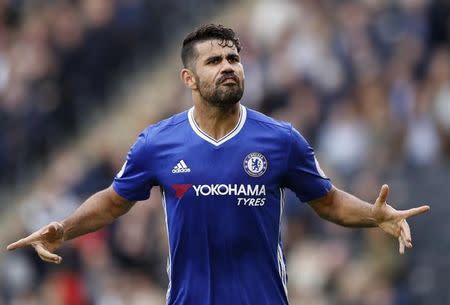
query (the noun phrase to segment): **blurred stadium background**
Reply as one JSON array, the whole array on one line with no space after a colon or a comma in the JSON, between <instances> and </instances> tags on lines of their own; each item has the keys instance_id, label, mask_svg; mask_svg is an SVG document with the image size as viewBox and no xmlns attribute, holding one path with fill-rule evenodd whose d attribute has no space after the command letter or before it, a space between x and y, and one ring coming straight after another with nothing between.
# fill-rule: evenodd
<instances>
[{"instance_id":1,"label":"blurred stadium background","mask_svg":"<svg viewBox=\"0 0 450 305\"><path fill-rule=\"evenodd\" d=\"M449 1L415 0L318 0L274 1L176 0L0 0L0 242L0 305L118 305L165 304L167 246L162 208L156 191L149 201L141 203L107 229L72 241L60 250L65 262L57 266L42 263L31 249L5 253L6 244L70 213L90 194L110 185L135 137L147 125L191 106L190 96L177 77L181 64L178 56L182 39L196 24L217 21L236 29L243 43L243 61L246 71L246 89L243 104L294 124L314 146L323 167L336 185L372 202L383 182L391 185L390 202L400 209L427 203L433 208L428 215L411 220L415 248L402 257L398 254L396 241L376 229L354 230L339 227L321 220L290 194L285 212L284 235L287 256L291 305L449 305L450 301L450 7Z\"/></svg>"}]
</instances>

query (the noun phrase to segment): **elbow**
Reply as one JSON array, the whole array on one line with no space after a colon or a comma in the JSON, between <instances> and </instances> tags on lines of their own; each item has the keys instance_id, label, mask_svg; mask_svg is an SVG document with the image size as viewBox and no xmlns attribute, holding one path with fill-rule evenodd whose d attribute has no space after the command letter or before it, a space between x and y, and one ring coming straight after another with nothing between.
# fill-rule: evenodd
<instances>
[{"instance_id":1,"label":"elbow","mask_svg":"<svg viewBox=\"0 0 450 305\"><path fill-rule=\"evenodd\" d=\"M113 220L121 216L126 213L130 210L134 203L129 201L118 195L112 187L109 187L109 188L103 191L107 197L107 201L109 202L111 216Z\"/></svg>"},{"instance_id":2,"label":"elbow","mask_svg":"<svg viewBox=\"0 0 450 305\"><path fill-rule=\"evenodd\" d=\"M346 226L346 224L341 216L341 209L338 198L340 190L333 186L332 190L328 194L322 198L311 203L311 205L315 211L318 216L326 220L342 226Z\"/></svg>"},{"instance_id":3,"label":"elbow","mask_svg":"<svg viewBox=\"0 0 450 305\"><path fill-rule=\"evenodd\" d=\"M334 186L326 195L309 203L310 207L311 206L318 216L324 219L329 220L333 215L335 211L335 201L334 196L335 198L337 190Z\"/></svg>"}]
</instances>

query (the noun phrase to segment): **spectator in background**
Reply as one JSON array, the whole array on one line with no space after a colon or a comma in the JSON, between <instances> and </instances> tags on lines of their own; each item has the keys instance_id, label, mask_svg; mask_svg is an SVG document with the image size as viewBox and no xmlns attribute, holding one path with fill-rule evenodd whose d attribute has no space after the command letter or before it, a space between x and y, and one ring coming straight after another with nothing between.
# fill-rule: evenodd
<instances>
[{"instance_id":1,"label":"spectator in background","mask_svg":"<svg viewBox=\"0 0 450 305\"><path fill-rule=\"evenodd\" d=\"M448 298L448 260L441 255L448 252L448 229L445 219L450 217L442 199L448 178L446 165L450 157L449 70L449 1L306 1L260 2L247 15L239 32L245 33L243 56L247 71L245 103L250 106L255 105L280 119L296 122L297 126L318 149L322 138L335 132L329 126L351 107L349 134L367 134L369 140L359 136L339 145L363 147L356 159L361 171L359 175L350 177L339 169L339 162L322 163L336 183L367 199L377 197L365 187L378 184L387 177L395 182L397 201L407 202L407 194L416 199L431 195L435 211L426 227L439 224L440 229L433 234L443 242L436 246L428 236L416 237L421 244L407 260L408 272L384 251L378 252L377 260L391 262L384 267L368 266L364 254L390 246L389 241L372 234L362 236L339 230L312 219L308 209L292 202L292 194L287 194L287 220L284 231L290 271L290 285L301 294L301 303L320 304L371 304L374 299L396 305L437 303ZM52 117L57 122L56 132L74 129L87 119L75 114L76 102L73 94L88 75L80 73L85 35L84 14L79 5L63 4L56 0L49 13L50 51L57 68L56 97L50 99L62 105ZM13 176L30 167L22 154L29 155L26 142L7 135L12 122L24 117L21 111L32 106L23 102L26 91L31 90L28 83L9 85L12 66L10 49L16 50L25 20L19 6L26 1L0 1L0 20L0 167ZM138 279L119 266L125 255L138 266L140 259L114 249L113 239L125 233L129 220L124 220L121 229L112 228L100 237L106 250L98 251L98 261L111 261L107 268L98 268L102 279L92 279L101 289L87 292L93 304L131 304L130 291L137 294L141 287L131 287L116 278ZM155 37L151 29L162 27L159 21L168 16L163 23L173 27L180 22L184 4L176 1L156 1L120 0L114 9L116 26L126 35L119 34L120 45L127 45L137 34L129 35L129 28L145 28L139 37ZM45 268L26 254L14 262L11 256L2 261L1 296L5 304L38 304L41 292L50 286L33 287L33 276ZM67 197L79 196L93 182L80 173L72 182L63 179L59 193L51 203L53 211ZM104 178L116 170L121 157L99 153L99 160L88 162L81 156L77 171L89 172L109 162L113 168L99 171ZM162 209L156 205L157 197L141 206L146 217L142 217L129 234L136 234L136 227L152 227L155 219L161 219ZM155 240L164 245L164 230L147 230L149 242L144 246L149 256L160 257L164 246L153 246ZM151 270L152 291L161 297L165 281L163 270L156 261L145 265ZM184 110L181 88L173 88L174 96L166 102ZM325 246L316 248L314 255L331 263L323 266L305 258L319 241ZM86 271L87 260L83 260L76 271L81 280L91 276ZM294 268L300 265L315 277L311 283ZM382 270L385 275L371 275L370 281L360 272L364 267L371 272ZM39 15L44 6L28 9L28 15ZM341 246L323 242L323 238L338 239ZM320 72L309 68L309 60L322 68ZM20 274L11 275L4 270L7 265ZM314 285L309 297L305 298L307 284ZM376 142L378 158L373 157L374 147L365 145ZM374 290L369 301L361 292ZM44 203L30 202L24 210ZM43 193L53 193L52 187L42 188ZM277 85L273 87L262 86L269 80ZM293 292L289 299L296 304L297 296ZM0 179L11 181L11 175L2 175ZM421 169L421 179L417 178L416 165ZM11 289L15 280L21 291ZM143 67L143 61L135 60L135 65ZM79 252L81 248L72 247L68 251ZM321 158L335 152L326 150ZM165 50L161 44L155 44L158 49ZM154 53L140 51L149 57ZM274 51L273 46L278 44L282 46ZM66 18L56 18L60 13ZM272 54L283 54L276 58ZM266 91L256 90L265 87Z\"/></svg>"}]
</instances>

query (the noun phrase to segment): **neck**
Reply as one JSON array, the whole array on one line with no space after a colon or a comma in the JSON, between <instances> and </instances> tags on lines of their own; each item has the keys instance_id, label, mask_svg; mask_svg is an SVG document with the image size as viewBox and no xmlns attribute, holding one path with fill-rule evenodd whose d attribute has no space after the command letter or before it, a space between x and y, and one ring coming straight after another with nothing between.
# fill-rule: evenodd
<instances>
[{"instance_id":1,"label":"neck","mask_svg":"<svg viewBox=\"0 0 450 305\"><path fill-rule=\"evenodd\" d=\"M194 110L193 114L195 122L196 122L200 129L214 139L219 140L228 134L232 130L235 128L239 121L240 113L240 103L237 103L228 109L224 109L216 107L211 106L203 102L194 102Z\"/></svg>"}]
</instances>

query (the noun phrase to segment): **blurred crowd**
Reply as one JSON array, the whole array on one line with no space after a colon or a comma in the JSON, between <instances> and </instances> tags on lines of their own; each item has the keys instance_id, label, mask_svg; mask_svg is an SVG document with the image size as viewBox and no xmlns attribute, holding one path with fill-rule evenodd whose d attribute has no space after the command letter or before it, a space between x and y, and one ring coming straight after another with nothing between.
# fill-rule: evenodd
<instances>
[{"instance_id":1,"label":"blurred crowd","mask_svg":"<svg viewBox=\"0 0 450 305\"><path fill-rule=\"evenodd\" d=\"M159 53L168 40L181 24L192 23L203 15L192 11L198 1L186 1L100 0L91 1L87 0L34 0L30 1L0 0L0 168L9 174L0 176L0 186L11 187L30 177L33 172L33 167L47 160L53 151L82 128L92 115L101 116L105 104L111 100L110 95L120 76L135 70L145 59ZM205 13L211 8L206 4L219 3L219 0L212 0L204 4Z\"/></svg>"},{"instance_id":2,"label":"blurred crowd","mask_svg":"<svg viewBox=\"0 0 450 305\"><path fill-rule=\"evenodd\" d=\"M292 122L314 147L323 168L335 185L369 201L374 201L383 182L391 185L391 200L399 209L428 202L434 214L412 221L415 248L403 258L398 255L396 241L376 229L350 230L320 220L310 209L288 193L283 228L289 279L289 296L291 305L365 305L450 304L449 280L450 264L446 255L450 249L448 217L450 141L450 7L446 1L409 0L390 1L322 0L299 0L295 1L258 1L236 29L243 44L242 58L246 75L246 88L243 104L285 121ZM131 54L123 40L113 38L124 29L130 29L126 37L137 33L132 12L117 8L142 2L97 0L34 7L22 18L0 24L0 52L0 96L3 133L0 138L0 165L14 166L8 158L25 158L15 150L12 156L5 147L24 147L23 153L36 153L35 145L43 145L60 136L71 122L83 122L73 116L83 115L90 102L106 95L109 76ZM154 190L150 199L134 208L108 228L72 241L61 250L63 265L53 266L42 263L32 251L18 251L0 261L0 304L99 305L164 304L167 279L165 272L167 245L163 214L158 190ZM39 193L22 206L23 234L33 231L53 220L61 219L73 211L86 197L110 184L124 156L105 149L97 162L87 162L75 152L68 152L52 166L52 179L38 182ZM190 93L175 84L170 104L172 114L191 106ZM15 5L0 1L0 12L14 12ZM112 53L109 42L123 46ZM94 30L99 24L105 26L99 34ZM171 14L175 5L164 7ZM103 8L97 8L95 3L103 3ZM154 20L146 20L144 28ZM109 54L103 59L105 47ZM143 128L151 122L141 122ZM135 37L136 44L143 38Z\"/></svg>"}]
</instances>

